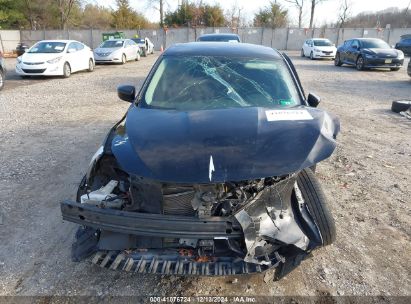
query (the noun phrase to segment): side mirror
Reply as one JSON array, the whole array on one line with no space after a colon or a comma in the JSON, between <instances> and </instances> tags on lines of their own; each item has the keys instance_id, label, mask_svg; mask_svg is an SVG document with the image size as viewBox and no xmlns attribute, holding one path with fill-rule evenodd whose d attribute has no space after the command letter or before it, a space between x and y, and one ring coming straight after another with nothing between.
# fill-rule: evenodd
<instances>
[{"instance_id":1,"label":"side mirror","mask_svg":"<svg viewBox=\"0 0 411 304\"><path fill-rule=\"evenodd\" d=\"M68 49L67 53L72 53L76 52L76 49L72 48L71 48L69 49Z\"/></svg>"},{"instance_id":2,"label":"side mirror","mask_svg":"<svg viewBox=\"0 0 411 304\"><path fill-rule=\"evenodd\" d=\"M317 107L319 104L321 100L322 99L318 96L312 93L309 93L307 99L307 103L308 101L309 106L313 107Z\"/></svg>"},{"instance_id":3,"label":"side mirror","mask_svg":"<svg viewBox=\"0 0 411 304\"><path fill-rule=\"evenodd\" d=\"M135 99L136 90L135 86L129 85L122 85L117 88L118 97L121 98L119 99L132 103Z\"/></svg>"},{"instance_id":4,"label":"side mirror","mask_svg":"<svg viewBox=\"0 0 411 304\"><path fill-rule=\"evenodd\" d=\"M352 46L353 49L358 49L360 48L356 45Z\"/></svg>"}]
</instances>

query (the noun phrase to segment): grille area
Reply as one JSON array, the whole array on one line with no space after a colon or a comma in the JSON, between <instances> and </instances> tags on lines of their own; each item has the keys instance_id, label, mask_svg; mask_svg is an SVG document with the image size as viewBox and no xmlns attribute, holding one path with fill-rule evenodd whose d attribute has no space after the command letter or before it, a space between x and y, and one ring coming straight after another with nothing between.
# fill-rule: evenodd
<instances>
[{"instance_id":1,"label":"grille area","mask_svg":"<svg viewBox=\"0 0 411 304\"><path fill-rule=\"evenodd\" d=\"M163 208L163 213L166 214L171 215L194 216L195 212L192 206L191 201L194 197L194 191L188 191L186 192L164 195Z\"/></svg>"},{"instance_id":2,"label":"grille area","mask_svg":"<svg viewBox=\"0 0 411 304\"><path fill-rule=\"evenodd\" d=\"M22 69L25 73L29 73L38 74L42 73L47 69Z\"/></svg>"}]
</instances>

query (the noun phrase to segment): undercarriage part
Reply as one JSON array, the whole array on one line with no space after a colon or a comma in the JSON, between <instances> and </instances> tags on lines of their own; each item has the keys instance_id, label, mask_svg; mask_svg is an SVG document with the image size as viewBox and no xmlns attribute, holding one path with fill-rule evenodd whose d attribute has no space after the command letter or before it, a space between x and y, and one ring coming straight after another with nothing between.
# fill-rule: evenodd
<instances>
[{"instance_id":1,"label":"undercarriage part","mask_svg":"<svg viewBox=\"0 0 411 304\"><path fill-rule=\"evenodd\" d=\"M268 266L249 263L245 263L242 259L230 257L216 257L212 258L202 257L194 257L174 251L162 252L152 250L148 252L131 252L131 253L115 251L100 251L95 254L92 259L92 263L105 268L122 270L131 272L142 273L177 275L192 275L211 276L234 275L257 273L263 272L269 268Z\"/></svg>"},{"instance_id":2,"label":"undercarriage part","mask_svg":"<svg viewBox=\"0 0 411 304\"><path fill-rule=\"evenodd\" d=\"M76 233L76 241L72 245L72 257L71 255L73 261L77 262L89 256L98 250L97 246L99 239L99 232L95 229L88 227L79 227Z\"/></svg>"},{"instance_id":3,"label":"undercarriage part","mask_svg":"<svg viewBox=\"0 0 411 304\"><path fill-rule=\"evenodd\" d=\"M143 236L163 237L212 239L217 238L242 238L242 229L234 217L211 217L206 220L190 217L132 212L121 211L112 209L103 209L93 206L85 204L81 204L71 201L65 201L61 203L61 208L63 219L69 221L82 225L110 231Z\"/></svg>"}]
</instances>

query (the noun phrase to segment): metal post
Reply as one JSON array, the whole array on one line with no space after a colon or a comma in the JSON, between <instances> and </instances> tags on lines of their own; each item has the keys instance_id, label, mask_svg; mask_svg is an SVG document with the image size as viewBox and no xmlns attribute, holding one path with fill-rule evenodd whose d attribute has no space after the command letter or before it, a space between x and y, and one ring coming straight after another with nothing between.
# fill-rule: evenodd
<instances>
[{"instance_id":1,"label":"metal post","mask_svg":"<svg viewBox=\"0 0 411 304\"><path fill-rule=\"evenodd\" d=\"M288 44L289 34L290 29L288 26L286 36L285 50L289 49L288 48Z\"/></svg>"},{"instance_id":2,"label":"metal post","mask_svg":"<svg viewBox=\"0 0 411 304\"><path fill-rule=\"evenodd\" d=\"M94 49L93 40L93 28L90 28L90 46L93 50Z\"/></svg>"}]
</instances>

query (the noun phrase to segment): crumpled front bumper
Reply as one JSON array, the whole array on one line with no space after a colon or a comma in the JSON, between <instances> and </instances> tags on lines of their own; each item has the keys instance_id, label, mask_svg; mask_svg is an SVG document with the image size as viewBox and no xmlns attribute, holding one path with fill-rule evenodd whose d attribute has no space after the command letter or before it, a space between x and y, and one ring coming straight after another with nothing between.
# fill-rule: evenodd
<instances>
[{"instance_id":1,"label":"crumpled front bumper","mask_svg":"<svg viewBox=\"0 0 411 304\"><path fill-rule=\"evenodd\" d=\"M87 227L84 234L77 240L77 244L86 243L92 244L85 250L96 253L92 259L93 263L104 267L144 273L194 275L218 275L243 274L261 272L273 267L277 267L276 278L282 277L300 264L302 260L308 256L312 250L322 245L318 229L309 214L296 197L297 186L293 175L263 190L233 215L202 218L183 216L123 211L69 201L61 202L62 219ZM228 250L229 253L202 255L194 248L155 248L136 246L110 247L111 242L117 242L124 237L151 238L155 239L172 238L191 240L209 240ZM245 243L245 252L232 244Z\"/></svg>"},{"instance_id":2,"label":"crumpled front bumper","mask_svg":"<svg viewBox=\"0 0 411 304\"><path fill-rule=\"evenodd\" d=\"M103 209L91 205L83 204L71 201L65 201L61 203L62 216L64 220L86 226L109 231L134 235L157 237L201 238L203 239L214 238L242 238L241 226L234 217L213 217L205 219L201 219L190 217L132 212L122 211L111 209Z\"/></svg>"}]
</instances>

